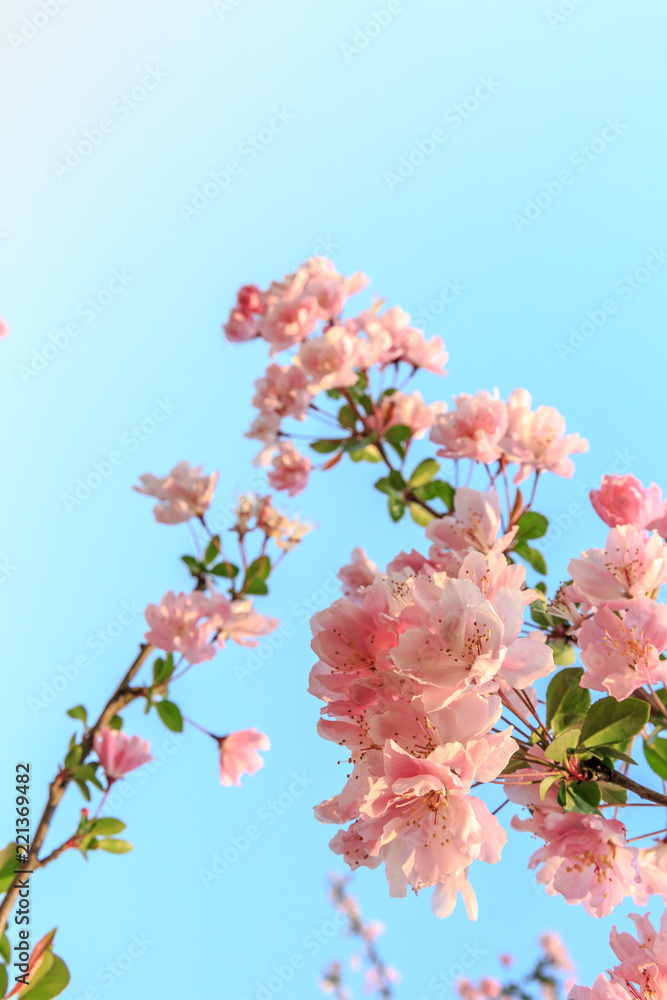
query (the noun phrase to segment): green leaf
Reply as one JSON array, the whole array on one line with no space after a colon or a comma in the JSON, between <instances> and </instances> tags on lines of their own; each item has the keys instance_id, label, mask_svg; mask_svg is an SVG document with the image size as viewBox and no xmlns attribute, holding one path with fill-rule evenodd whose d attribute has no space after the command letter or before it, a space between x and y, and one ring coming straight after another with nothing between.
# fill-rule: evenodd
<instances>
[{"instance_id":1,"label":"green leaf","mask_svg":"<svg viewBox=\"0 0 667 1000\"><path fill-rule=\"evenodd\" d=\"M0 996L4 997L7 991L8 985L8 978L7 969L5 965L0 965Z\"/></svg>"},{"instance_id":2,"label":"green leaf","mask_svg":"<svg viewBox=\"0 0 667 1000\"><path fill-rule=\"evenodd\" d=\"M612 760L617 759L636 766L637 762L627 754L614 747L604 745L589 748L591 754L599 758ZM584 754L581 758L584 759Z\"/></svg>"},{"instance_id":3,"label":"green leaf","mask_svg":"<svg viewBox=\"0 0 667 1000\"><path fill-rule=\"evenodd\" d=\"M99 835L115 835L122 832L126 829L126 824L116 818L108 817L103 817L93 821L90 832Z\"/></svg>"},{"instance_id":4,"label":"green leaf","mask_svg":"<svg viewBox=\"0 0 667 1000\"><path fill-rule=\"evenodd\" d=\"M554 663L557 667L568 667L576 661L575 647L565 639L558 639L548 644L552 650Z\"/></svg>"},{"instance_id":5,"label":"green leaf","mask_svg":"<svg viewBox=\"0 0 667 1000\"><path fill-rule=\"evenodd\" d=\"M0 959L7 964L10 962L11 954L11 948L6 933L3 933L0 937ZM0 995L3 993L0 989Z\"/></svg>"},{"instance_id":6,"label":"green leaf","mask_svg":"<svg viewBox=\"0 0 667 1000\"><path fill-rule=\"evenodd\" d=\"M388 508L391 519L395 522L400 521L404 514L406 506L405 502L399 499L390 497L388 501Z\"/></svg>"},{"instance_id":7,"label":"green leaf","mask_svg":"<svg viewBox=\"0 0 667 1000\"><path fill-rule=\"evenodd\" d=\"M14 869L18 867L17 860L16 844L13 842L0 852L0 892L4 893L11 884L14 878Z\"/></svg>"},{"instance_id":8,"label":"green leaf","mask_svg":"<svg viewBox=\"0 0 667 1000\"><path fill-rule=\"evenodd\" d=\"M127 853L133 849L133 845L126 841L121 839L111 838L106 838L97 841L96 848L110 853L121 854Z\"/></svg>"},{"instance_id":9,"label":"green leaf","mask_svg":"<svg viewBox=\"0 0 667 1000\"><path fill-rule=\"evenodd\" d=\"M547 758L558 763L564 763L568 751L572 750L577 746L577 742L579 738L579 728L573 727L558 735L548 746L544 751Z\"/></svg>"},{"instance_id":10,"label":"green leaf","mask_svg":"<svg viewBox=\"0 0 667 1000\"><path fill-rule=\"evenodd\" d=\"M215 535L208 544L204 554L203 563L208 566L218 558L220 551L220 540L218 535Z\"/></svg>"},{"instance_id":11,"label":"green leaf","mask_svg":"<svg viewBox=\"0 0 667 1000\"><path fill-rule=\"evenodd\" d=\"M389 481L394 490L402 493L406 486L404 478L399 470L392 470L389 475Z\"/></svg>"},{"instance_id":12,"label":"green leaf","mask_svg":"<svg viewBox=\"0 0 667 1000\"><path fill-rule=\"evenodd\" d=\"M426 510L419 504L415 502L411 502L409 505L409 512L412 519L415 523L422 527L424 527L429 524L434 517L435 516Z\"/></svg>"},{"instance_id":13,"label":"green leaf","mask_svg":"<svg viewBox=\"0 0 667 1000\"><path fill-rule=\"evenodd\" d=\"M579 717L585 716L591 704L590 692L586 689L580 687L580 681L584 673L583 668L561 669L551 680L547 689L546 701L547 707L547 726L554 729L557 734L571 727L572 721L578 721Z\"/></svg>"},{"instance_id":14,"label":"green leaf","mask_svg":"<svg viewBox=\"0 0 667 1000\"><path fill-rule=\"evenodd\" d=\"M70 974L63 960L58 956L53 955L53 961L46 975L42 978L36 984L21 992L21 1000L27 996L32 1000L51 1000L63 992L70 982Z\"/></svg>"},{"instance_id":15,"label":"green leaf","mask_svg":"<svg viewBox=\"0 0 667 1000\"><path fill-rule=\"evenodd\" d=\"M526 541L521 541L514 546L513 551L528 563L537 572L543 575L547 574L547 567L544 557L540 551L527 545Z\"/></svg>"},{"instance_id":16,"label":"green leaf","mask_svg":"<svg viewBox=\"0 0 667 1000\"><path fill-rule=\"evenodd\" d=\"M172 653L165 658L157 657L153 664L153 685L162 684L170 678L173 672L174 666Z\"/></svg>"},{"instance_id":17,"label":"green leaf","mask_svg":"<svg viewBox=\"0 0 667 1000\"><path fill-rule=\"evenodd\" d=\"M374 412L374 406L371 397L367 393L363 393L358 397L358 401L361 405L367 415L372 415Z\"/></svg>"},{"instance_id":18,"label":"green leaf","mask_svg":"<svg viewBox=\"0 0 667 1000\"><path fill-rule=\"evenodd\" d=\"M192 575L196 577L203 574L205 571L205 567L193 556L186 555L181 557L181 560L186 566Z\"/></svg>"},{"instance_id":19,"label":"green leaf","mask_svg":"<svg viewBox=\"0 0 667 1000\"><path fill-rule=\"evenodd\" d=\"M406 425L397 424L388 428L384 435L386 441L391 445L399 444L407 440L411 437L411 429Z\"/></svg>"},{"instance_id":20,"label":"green leaf","mask_svg":"<svg viewBox=\"0 0 667 1000\"><path fill-rule=\"evenodd\" d=\"M85 781L75 778L74 781L86 801L91 802L91 795L87 785Z\"/></svg>"},{"instance_id":21,"label":"green leaf","mask_svg":"<svg viewBox=\"0 0 667 1000\"><path fill-rule=\"evenodd\" d=\"M85 727L87 724L87 711L83 705L77 705L67 711L67 715L72 718L81 721Z\"/></svg>"},{"instance_id":22,"label":"green leaf","mask_svg":"<svg viewBox=\"0 0 667 1000\"><path fill-rule=\"evenodd\" d=\"M435 491L435 495L444 502L450 512L454 510L454 505L455 489L447 481L436 480L431 484Z\"/></svg>"},{"instance_id":23,"label":"green leaf","mask_svg":"<svg viewBox=\"0 0 667 1000\"><path fill-rule=\"evenodd\" d=\"M659 776L664 779L667 779L667 739L660 737L656 737L649 742L647 740L644 744L644 754L649 767Z\"/></svg>"},{"instance_id":24,"label":"green leaf","mask_svg":"<svg viewBox=\"0 0 667 1000\"><path fill-rule=\"evenodd\" d=\"M75 745L67 754L64 759L64 765L66 768L73 767L79 764L83 754L83 748L79 745Z\"/></svg>"},{"instance_id":25,"label":"green leaf","mask_svg":"<svg viewBox=\"0 0 667 1000\"><path fill-rule=\"evenodd\" d=\"M360 449L349 452L350 458L355 462L365 461L372 463L377 463L382 462L382 455L374 444L370 444Z\"/></svg>"},{"instance_id":26,"label":"green leaf","mask_svg":"<svg viewBox=\"0 0 667 1000\"><path fill-rule=\"evenodd\" d=\"M605 802L615 804L623 804L627 802L627 790L610 782L599 781L598 785L600 789L602 797Z\"/></svg>"},{"instance_id":27,"label":"green leaf","mask_svg":"<svg viewBox=\"0 0 667 1000\"><path fill-rule=\"evenodd\" d=\"M265 581L269 576L271 568L271 562L269 556L265 555L261 555L248 566L245 577L245 583L255 579Z\"/></svg>"},{"instance_id":28,"label":"green leaf","mask_svg":"<svg viewBox=\"0 0 667 1000\"><path fill-rule=\"evenodd\" d=\"M251 595L266 595L269 591L266 583L260 580L253 580L249 585L244 587L244 592Z\"/></svg>"},{"instance_id":29,"label":"green leaf","mask_svg":"<svg viewBox=\"0 0 667 1000\"><path fill-rule=\"evenodd\" d=\"M341 446L343 439L320 439L322 440L317 440L310 443L310 447L316 452L321 454L325 454L336 451Z\"/></svg>"},{"instance_id":30,"label":"green leaf","mask_svg":"<svg viewBox=\"0 0 667 1000\"><path fill-rule=\"evenodd\" d=\"M167 699L156 703L156 709L161 720L166 727L172 731L180 733L183 729L183 720L181 712L177 705Z\"/></svg>"},{"instance_id":31,"label":"green leaf","mask_svg":"<svg viewBox=\"0 0 667 1000\"><path fill-rule=\"evenodd\" d=\"M549 523L546 517L536 512L530 511L526 511L519 519L517 523L518 529L516 536L516 541L526 541L535 539L545 536Z\"/></svg>"},{"instance_id":32,"label":"green leaf","mask_svg":"<svg viewBox=\"0 0 667 1000\"><path fill-rule=\"evenodd\" d=\"M434 479L440 469L440 465L434 458L428 458L423 461L415 468L408 481L409 487L417 487L422 486Z\"/></svg>"},{"instance_id":33,"label":"green leaf","mask_svg":"<svg viewBox=\"0 0 667 1000\"><path fill-rule=\"evenodd\" d=\"M575 811L590 814L596 814L599 812L598 807L601 801L601 791L597 782L574 781L567 786L565 808L568 811Z\"/></svg>"},{"instance_id":34,"label":"green leaf","mask_svg":"<svg viewBox=\"0 0 667 1000\"><path fill-rule=\"evenodd\" d=\"M239 571L239 567L229 562L222 562L209 569L210 573L219 577L230 578L235 578Z\"/></svg>"},{"instance_id":35,"label":"green leaf","mask_svg":"<svg viewBox=\"0 0 667 1000\"><path fill-rule=\"evenodd\" d=\"M549 789L554 782L561 780L561 775L552 775L543 779L540 784L539 788L539 792L541 800L544 800Z\"/></svg>"},{"instance_id":36,"label":"green leaf","mask_svg":"<svg viewBox=\"0 0 667 1000\"><path fill-rule=\"evenodd\" d=\"M109 722L109 727L114 730L121 730L123 723L122 717L117 714L113 716Z\"/></svg>"},{"instance_id":37,"label":"green leaf","mask_svg":"<svg viewBox=\"0 0 667 1000\"><path fill-rule=\"evenodd\" d=\"M581 731L580 746L598 746L604 744L615 744L622 743L639 733L649 719L649 705L637 699L629 698L620 702L611 696L602 699L593 704L587 714Z\"/></svg>"},{"instance_id":38,"label":"green leaf","mask_svg":"<svg viewBox=\"0 0 667 1000\"><path fill-rule=\"evenodd\" d=\"M338 419L341 426L346 429L355 429L357 422L357 415L353 407L346 405L342 406L338 414Z\"/></svg>"}]
</instances>

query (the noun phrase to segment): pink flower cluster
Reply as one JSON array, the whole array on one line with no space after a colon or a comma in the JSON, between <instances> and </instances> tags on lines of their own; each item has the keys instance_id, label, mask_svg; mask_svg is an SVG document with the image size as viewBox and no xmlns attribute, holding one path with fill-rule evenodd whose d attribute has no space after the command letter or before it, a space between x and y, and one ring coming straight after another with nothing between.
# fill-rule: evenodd
<instances>
[{"instance_id":1,"label":"pink flower cluster","mask_svg":"<svg viewBox=\"0 0 667 1000\"><path fill-rule=\"evenodd\" d=\"M149 628L145 635L146 642L163 651L181 654L189 663L194 664L212 659L215 654L214 641L222 649L229 638L240 645L254 647L258 638L275 630L279 620L257 613L248 599L230 601L223 595L214 592L209 595L201 592L173 594L170 590L162 599L159 605L148 605L145 615Z\"/></svg>"},{"instance_id":2,"label":"pink flower cluster","mask_svg":"<svg viewBox=\"0 0 667 1000\"><path fill-rule=\"evenodd\" d=\"M160 478L150 474L140 476L141 486L133 487L136 492L161 500L154 508L154 515L157 522L167 524L177 524L186 522L192 518L202 518L212 501L218 476L217 471L210 476L202 476L202 466L192 467L186 462L182 461L176 465L166 477Z\"/></svg>"},{"instance_id":3,"label":"pink flower cluster","mask_svg":"<svg viewBox=\"0 0 667 1000\"><path fill-rule=\"evenodd\" d=\"M248 729L235 732L219 739L219 760L220 780L222 785L227 787L233 784L240 786L242 774L247 773L251 775L255 773L262 767L264 762L258 751L265 751L270 749L270 740L266 735L255 729Z\"/></svg>"},{"instance_id":4,"label":"pink flower cluster","mask_svg":"<svg viewBox=\"0 0 667 1000\"><path fill-rule=\"evenodd\" d=\"M601 973L596 979L592 988L576 986L569 991L568 1000L665 1000L667 996L667 913L663 911L659 931L655 931L648 915L630 914L636 928L636 938L627 932L619 933L615 926L610 935L610 945L619 962L609 973L609 980Z\"/></svg>"},{"instance_id":5,"label":"pink flower cluster","mask_svg":"<svg viewBox=\"0 0 667 1000\"><path fill-rule=\"evenodd\" d=\"M325 702L318 730L322 736L348 748L352 772L342 792L316 807L320 821L349 825L332 839L331 846L351 867L384 865L392 895L405 896L407 888L435 887L431 905L438 916L449 915L460 892L472 919L476 916L476 900L467 876L472 861L498 862L507 834L482 800L470 792L474 784L496 780L516 748L511 728L497 729L504 698L532 697L530 684L554 670L551 650L543 643L520 635L526 607L537 595L525 587L525 571L495 549L499 506L496 494L464 491L455 515L429 526L434 543L428 561L417 553L401 553L381 574L360 548L340 574L345 596L312 618L313 649L320 659L311 671L310 692Z\"/></svg>"},{"instance_id":6,"label":"pink flower cluster","mask_svg":"<svg viewBox=\"0 0 667 1000\"><path fill-rule=\"evenodd\" d=\"M148 742L136 736L129 737L121 730L114 730L109 727L104 727L95 734L93 742L94 749L110 784L119 779L131 771L153 760Z\"/></svg>"},{"instance_id":7,"label":"pink flower cluster","mask_svg":"<svg viewBox=\"0 0 667 1000\"><path fill-rule=\"evenodd\" d=\"M341 316L349 298L369 284L366 276L359 273L346 278L339 274L330 260L318 256L306 262L298 271L263 291L253 285L242 287L224 330L228 339L237 343L260 337L269 343L271 356L290 350L288 364L271 363L262 377L256 381L253 405L259 412L246 436L263 444L256 463L271 466L269 480L274 489L285 490L294 497L306 486L311 462L290 443L283 441L282 421L289 416L303 422L317 395L330 390L345 390L357 382L361 373L403 363L443 375L447 354L439 337L426 342L423 333L410 325L410 316L396 306L381 312L375 307L347 320ZM384 400L368 422L368 429L382 431L400 422L409 425L417 437L427 431L443 406L427 407L418 393L407 395L398 392Z\"/></svg>"},{"instance_id":8,"label":"pink flower cluster","mask_svg":"<svg viewBox=\"0 0 667 1000\"><path fill-rule=\"evenodd\" d=\"M667 607L657 600L660 589L667 580L667 545L658 532L649 530L662 519L664 506L659 488L654 483L646 490L633 476L604 476L600 489L590 493L593 506L607 524L612 525L604 548L588 549L568 564L573 583L568 596L585 611L584 619L571 632L577 639L586 672L581 682L583 687L606 692L621 701L642 685L664 684L667 680L667 661L660 658L667 648Z\"/></svg>"},{"instance_id":9,"label":"pink flower cluster","mask_svg":"<svg viewBox=\"0 0 667 1000\"><path fill-rule=\"evenodd\" d=\"M437 455L453 459L467 459L486 464L498 461L517 464L519 468L514 478L515 485L523 482L531 472L540 473L547 471L568 478L572 476L575 468L569 454L586 452L589 444L577 434L565 434L565 419L552 407L541 406L531 411L531 398L527 390L517 389L512 392L507 403L483 390L472 396L465 394L455 398L455 410L438 415L431 432L431 440L440 446Z\"/></svg>"}]
</instances>

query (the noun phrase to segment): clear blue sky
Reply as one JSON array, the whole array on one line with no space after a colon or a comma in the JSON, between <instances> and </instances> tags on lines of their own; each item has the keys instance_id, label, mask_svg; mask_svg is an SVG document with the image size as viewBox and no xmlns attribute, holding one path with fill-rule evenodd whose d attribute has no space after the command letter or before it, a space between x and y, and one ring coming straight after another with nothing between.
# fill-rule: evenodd
<instances>
[{"instance_id":1,"label":"clear blue sky","mask_svg":"<svg viewBox=\"0 0 667 1000\"><path fill-rule=\"evenodd\" d=\"M528 387L537 402L557 405L591 444L572 481L553 481L543 493L543 507L564 529L548 552L553 584L564 577L568 558L605 537L592 512L566 513L615 461L646 480L666 481L659 403L663 395L667 224L664 185L665 8L661 0L562 0L501 1L404 0L379 30L357 33L385 3L242 0L217 6L210 0L72 0L61 8L52 0L3 0L0 24L3 157L0 220L0 308L12 333L0 346L4 484L0 556L12 569L0 577L4 661L1 796L8 837L14 761L34 762L36 809L72 726L63 712L78 701L97 709L136 650L142 620L115 627L124 604L139 608L187 582L177 558L188 546L187 531L157 526L131 485L145 470L163 474L180 458L221 470L220 506L247 484L254 446L241 437L250 419L251 382L266 361L260 346L234 350L222 341L219 327L241 282L267 283L314 253L328 251L344 274L362 268L380 294L414 312L427 308L426 332L443 336L451 355L448 381L426 378L420 386L429 399L485 388ZM303 954L304 964L280 992L285 998L310 999L321 964L346 948L340 936L320 950L307 939L331 918L324 890L330 830L315 824L310 807L341 786L336 749L315 735L318 706L305 690L312 658L304 602L313 601L357 543L382 565L401 548L420 543L419 529L389 526L369 485L375 470L348 466L316 480L295 507L321 525L294 556L264 610L294 624L295 634L243 685L234 674L248 654L233 648L189 674L179 698L187 714L219 731L258 725L274 742L263 770L239 789L221 789L209 741L191 738L144 782L127 781L131 794L118 810L137 849L127 857L67 857L33 883L38 932L59 924L58 949L73 969L72 1000L96 986L103 1000L199 995L251 1000L276 965ZM568 940L585 983L609 964L609 925L539 893L526 867L531 838L514 835L501 865L474 870L481 919L470 925L461 907L446 923L432 917L427 896L390 901L381 871L360 873L355 886L366 913L387 923L384 953L403 972L399 1000L436 997L428 982L456 962L467 945L489 953L472 973L494 972L493 956L502 949L529 956L538 929L559 929ZM197 873L252 824L262 835L207 889ZM111 476L80 506L68 511L62 497L114 450L123 457ZM80 653L91 661L49 707L35 714L29 703ZM98 972L125 952L134 933L153 942L120 978ZM128 714L128 729L143 731L159 748L168 737L157 721ZM66 836L79 801L71 791L52 840ZM132 431L161 404L167 417L150 433ZM91 148L79 163L67 152L87 131ZM404 164L420 144L431 153L411 174ZM99 652L88 645L97 629L117 635ZM279 817L269 804L283 795L292 799ZM42 371L28 367L53 342ZM295 796L294 774L308 786Z\"/></svg>"}]
</instances>

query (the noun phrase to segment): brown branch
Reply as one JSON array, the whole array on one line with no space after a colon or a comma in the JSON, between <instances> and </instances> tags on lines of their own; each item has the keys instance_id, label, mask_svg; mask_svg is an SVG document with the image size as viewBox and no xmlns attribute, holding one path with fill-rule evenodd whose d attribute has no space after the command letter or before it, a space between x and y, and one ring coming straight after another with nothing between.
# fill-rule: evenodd
<instances>
[{"instance_id":1,"label":"brown branch","mask_svg":"<svg viewBox=\"0 0 667 1000\"><path fill-rule=\"evenodd\" d=\"M64 851L64 845L40 862L39 855L54 815L71 780L66 769L61 769L49 786L47 801L31 842L30 852L27 857L16 869L17 879L23 874L44 866ZM139 696L129 686L154 647L145 643L140 646L139 653L131 665L92 727L85 732L82 742L82 751L81 764L92 751L95 734L109 723L115 714ZM0 937L6 928L9 916L16 902L21 887L14 880L0 904Z\"/></svg>"}]
</instances>

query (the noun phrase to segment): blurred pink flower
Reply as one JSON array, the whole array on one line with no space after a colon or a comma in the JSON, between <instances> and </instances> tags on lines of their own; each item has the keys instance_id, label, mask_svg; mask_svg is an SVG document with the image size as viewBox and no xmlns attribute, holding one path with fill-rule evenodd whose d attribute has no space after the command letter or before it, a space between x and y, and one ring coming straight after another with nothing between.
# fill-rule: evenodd
<instances>
[{"instance_id":1,"label":"blurred pink flower","mask_svg":"<svg viewBox=\"0 0 667 1000\"><path fill-rule=\"evenodd\" d=\"M220 754L219 758L220 778L222 786L241 785L240 776L245 773L252 775L260 769L264 763L258 752L270 749L270 742L268 737L255 729L237 731L219 739Z\"/></svg>"},{"instance_id":2,"label":"blurred pink flower","mask_svg":"<svg viewBox=\"0 0 667 1000\"><path fill-rule=\"evenodd\" d=\"M137 492L163 501L154 508L155 519L160 523L171 524L183 523L194 517L200 518L204 515L212 500L218 476L217 471L209 476L202 476L202 466L191 467L186 461L177 464L166 477L160 478L150 474L145 474L139 477L142 485L132 488Z\"/></svg>"},{"instance_id":3,"label":"blurred pink flower","mask_svg":"<svg viewBox=\"0 0 667 1000\"><path fill-rule=\"evenodd\" d=\"M591 503L602 520L612 528L626 524L631 525L638 529L643 529L663 516L665 507L660 488L654 482L649 488L644 488L641 482L630 474L624 475L604 475L599 489L590 491Z\"/></svg>"},{"instance_id":4,"label":"blurred pink flower","mask_svg":"<svg viewBox=\"0 0 667 1000\"><path fill-rule=\"evenodd\" d=\"M108 779L110 783L122 777L126 774L154 759L149 751L151 745L146 741L136 736L129 737L121 730L114 730L108 727L103 727L94 737L93 746Z\"/></svg>"}]
</instances>

